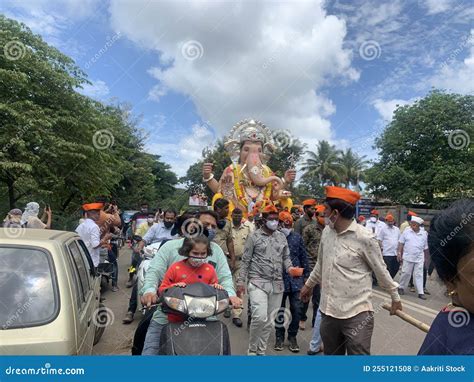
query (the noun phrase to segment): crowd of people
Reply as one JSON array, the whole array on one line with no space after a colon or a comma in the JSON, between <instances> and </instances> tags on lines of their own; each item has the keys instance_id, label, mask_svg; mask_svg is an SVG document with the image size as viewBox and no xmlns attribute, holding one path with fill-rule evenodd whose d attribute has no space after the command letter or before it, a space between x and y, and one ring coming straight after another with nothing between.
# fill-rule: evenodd
<instances>
[{"instance_id":1,"label":"crowd of people","mask_svg":"<svg viewBox=\"0 0 474 382\"><path fill-rule=\"evenodd\" d=\"M134 319L140 297L143 307L151 307L157 303L160 293L171 286L182 287L199 281L228 292L231 307L224 313L238 329L242 327L243 297L248 294L248 313L247 326L249 333L248 355L266 355L271 331L275 331L274 351L282 351L287 339L290 352L299 352L298 331L305 330L310 305L312 338L306 354L370 354L375 313L371 301L372 289L376 284L389 293L392 301L390 315L403 309L400 295L404 295L408 288L415 288L419 298L426 300L426 277L435 270L446 285L448 295L453 300L436 318L420 350L420 354L474 354L474 257L473 236L474 200L459 200L432 220L428 231L421 217L409 210L406 221L398 227L392 213L382 217L375 208L368 219L356 218L356 205L361 195L341 187L327 186L325 198L319 202L315 199L304 200L301 207L279 209L271 203L249 212L234 208L231 212L228 200L221 198L214 201L213 209L189 210L178 215L174 210L151 210L146 202L130 220L134 242L126 286L132 289L124 324L130 324ZM114 266L111 291L118 291L118 248L111 238L124 232L124 227L117 204L100 201L83 204L83 216L76 230L88 249L95 267L105 259ZM50 229L52 213L48 206L40 219L39 203L29 202L24 211L12 209L4 220L4 227ZM178 322L184 318L156 309L146 332L142 355L159 354L161 330L169 322ZM161 243L157 254L151 259L142 288L138 290L135 272L141 262L144 248L152 243ZM468 315L468 325L456 328L448 322L448 315L459 310ZM287 310L291 313L289 325L284 325ZM394 279L400 273L398 284Z\"/></svg>"}]
</instances>

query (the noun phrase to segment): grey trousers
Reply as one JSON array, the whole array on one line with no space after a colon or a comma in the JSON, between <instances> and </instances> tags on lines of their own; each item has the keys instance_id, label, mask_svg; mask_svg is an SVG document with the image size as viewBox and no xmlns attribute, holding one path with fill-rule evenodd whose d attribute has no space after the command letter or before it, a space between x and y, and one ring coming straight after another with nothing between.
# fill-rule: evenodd
<instances>
[{"instance_id":1,"label":"grey trousers","mask_svg":"<svg viewBox=\"0 0 474 382\"><path fill-rule=\"evenodd\" d=\"M371 339L374 326L374 317L373 312L368 311L360 313L353 317L346 319L338 319L321 313L322 317L321 322L321 329L320 329L325 355L345 355L347 350L347 355L370 355Z\"/></svg>"},{"instance_id":2,"label":"grey trousers","mask_svg":"<svg viewBox=\"0 0 474 382\"><path fill-rule=\"evenodd\" d=\"M142 355L158 355L160 347L160 337L162 329L165 325L159 323L152 319L149 326L146 334L145 341L142 353Z\"/></svg>"},{"instance_id":3,"label":"grey trousers","mask_svg":"<svg viewBox=\"0 0 474 382\"><path fill-rule=\"evenodd\" d=\"M249 283L248 290L251 307L251 320L248 353L265 354L267 348L267 344L273 325L275 317L278 313L281 304L283 293L268 293L257 287L251 283Z\"/></svg>"}]
</instances>

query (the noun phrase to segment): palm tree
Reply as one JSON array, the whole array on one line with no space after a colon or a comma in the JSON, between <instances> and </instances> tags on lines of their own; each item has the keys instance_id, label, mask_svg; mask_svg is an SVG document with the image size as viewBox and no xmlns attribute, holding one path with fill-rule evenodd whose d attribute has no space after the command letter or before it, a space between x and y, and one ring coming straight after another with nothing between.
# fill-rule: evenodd
<instances>
[{"instance_id":1,"label":"palm tree","mask_svg":"<svg viewBox=\"0 0 474 382\"><path fill-rule=\"evenodd\" d=\"M365 160L366 156L360 156L349 148L345 151L341 153L338 162L341 167L342 171L341 182L348 186L353 185L358 192L359 189L359 181L362 180L363 172L367 166L368 162L369 161Z\"/></svg>"},{"instance_id":2,"label":"palm tree","mask_svg":"<svg viewBox=\"0 0 474 382\"><path fill-rule=\"evenodd\" d=\"M340 182L341 168L338 158L341 152L333 145L330 145L328 141L323 140L318 142L317 148L316 152L307 151L308 158L301 169L305 172L302 177L318 177L322 185L333 184L331 185L336 185Z\"/></svg>"}]
</instances>

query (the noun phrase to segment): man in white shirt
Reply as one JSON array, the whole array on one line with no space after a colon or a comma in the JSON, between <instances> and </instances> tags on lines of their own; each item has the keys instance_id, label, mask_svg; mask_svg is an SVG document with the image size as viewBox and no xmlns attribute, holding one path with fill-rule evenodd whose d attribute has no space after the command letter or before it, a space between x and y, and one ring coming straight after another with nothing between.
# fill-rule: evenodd
<instances>
[{"instance_id":1,"label":"man in white shirt","mask_svg":"<svg viewBox=\"0 0 474 382\"><path fill-rule=\"evenodd\" d=\"M399 261L402 262L402 273L400 279L400 285L399 294L404 294L404 291L407 287L412 273L414 279L417 292L420 299L426 300L423 287L423 269L425 259L428 255L427 232L419 227L423 224L423 219L417 216L412 216L410 223L410 227L404 230L399 239L398 254L397 256Z\"/></svg>"},{"instance_id":2,"label":"man in white shirt","mask_svg":"<svg viewBox=\"0 0 474 382\"><path fill-rule=\"evenodd\" d=\"M375 209L373 209L370 214L370 218L369 219L366 223L365 227L376 237L382 228L384 228L386 224L383 222L379 220L379 211Z\"/></svg>"},{"instance_id":3,"label":"man in white shirt","mask_svg":"<svg viewBox=\"0 0 474 382\"><path fill-rule=\"evenodd\" d=\"M395 226L395 221L393 215L387 214L385 218L386 225L378 232L377 239L381 247L384 260L386 264L391 277L394 278L397 273L399 269L399 263L397 257L397 250L400 234L399 228Z\"/></svg>"},{"instance_id":4,"label":"man in white shirt","mask_svg":"<svg viewBox=\"0 0 474 382\"><path fill-rule=\"evenodd\" d=\"M90 203L83 205L83 209L86 213L86 217L84 221L76 228L76 231L79 235L86 246L91 256L94 266L97 267L100 261L100 248L101 246L100 231L99 227L96 222L99 220L100 215L100 211L103 207L103 203ZM103 238L108 240L110 236L108 236Z\"/></svg>"}]
</instances>

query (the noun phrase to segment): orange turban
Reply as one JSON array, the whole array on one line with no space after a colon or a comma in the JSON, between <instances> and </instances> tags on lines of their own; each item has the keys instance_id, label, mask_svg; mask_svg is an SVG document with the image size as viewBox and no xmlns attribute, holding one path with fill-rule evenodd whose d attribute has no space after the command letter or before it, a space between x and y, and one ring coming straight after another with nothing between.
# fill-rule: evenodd
<instances>
[{"instance_id":1,"label":"orange turban","mask_svg":"<svg viewBox=\"0 0 474 382\"><path fill-rule=\"evenodd\" d=\"M262 212L265 213L278 213L278 211L276 207L272 204L271 204L269 205L268 205L264 208Z\"/></svg>"},{"instance_id":2,"label":"orange turban","mask_svg":"<svg viewBox=\"0 0 474 382\"><path fill-rule=\"evenodd\" d=\"M331 198L340 199L345 201L350 204L355 205L360 198L360 194L358 193L345 188L334 186L327 186L325 187L326 191L326 196L327 198Z\"/></svg>"},{"instance_id":3,"label":"orange turban","mask_svg":"<svg viewBox=\"0 0 474 382\"><path fill-rule=\"evenodd\" d=\"M408 215L411 216L418 216L415 212L409 211L408 210Z\"/></svg>"},{"instance_id":4,"label":"orange turban","mask_svg":"<svg viewBox=\"0 0 474 382\"><path fill-rule=\"evenodd\" d=\"M283 211L279 213L279 220L284 222L285 224L292 223L293 223L293 218L291 214L287 211Z\"/></svg>"},{"instance_id":5,"label":"orange turban","mask_svg":"<svg viewBox=\"0 0 474 382\"><path fill-rule=\"evenodd\" d=\"M361 215L358 217L358 221L361 222L365 221L365 217Z\"/></svg>"},{"instance_id":6,"label":"orange turban","mask_svg":"<svg viewBox=\"0 0 474 382\"><path fill-rule=\"evenodd\" d=\"M325 210L325 206L323 205L316 205L315 209L317 213L323 213Z\"/></svg>"},{"instance_id":7,"label":"orange turban","mask_svg":"<svg viewBox=\"0 0 474 382\"><path fill-rule=\"evenodd\" d=\"M317 201L314 199L308 199L302 202L303 206L313 206L317 204Z\"/></svg>"},{"instance_id":8,"label":"orange turban","mask_svg":"<svg viewBox=\"0 0 474 382\"><path fill-rule=\"evenodd\" d=\"M393 222L394 220L394 219L393 215L389 213L389 214L386 215L385 220L388 221Z\"/></svg>"},{"instance_id":9,"label":"orange turban","mask_svg":"<svg viewBox=\"0 0 474 382\"><path fill-rule=\"evenodd\" d=\"M375 215L379 215L379 211L375 209L373 209L370 213L370 214Z\"/></svg>"},{"instance_id":10,"label":"orange turban","mask_svg":"<svg viewBox=\"0 0 474 382\"><path fill-rule=\"evenodd\" d=\"M84 204L82 207L84 211L99 210L100 210L103 208L104 204L102 203L87 203L89 204Z\"/></svg>"}]
</instances>

